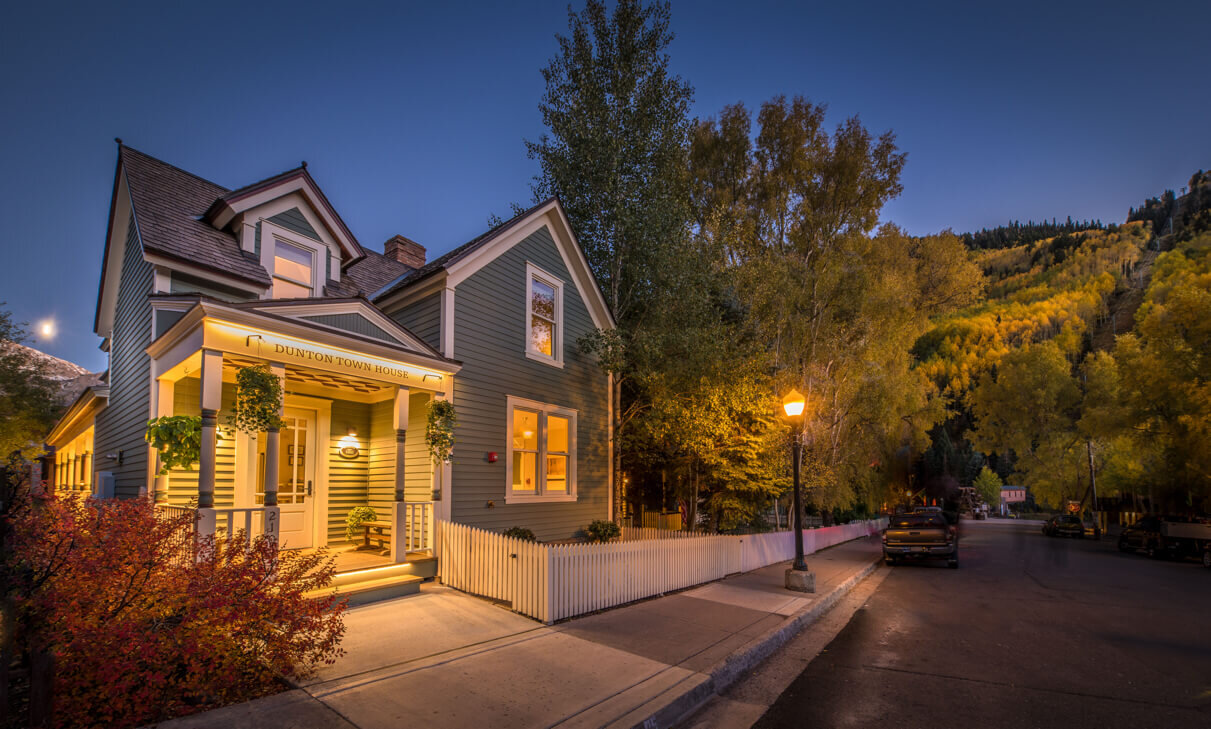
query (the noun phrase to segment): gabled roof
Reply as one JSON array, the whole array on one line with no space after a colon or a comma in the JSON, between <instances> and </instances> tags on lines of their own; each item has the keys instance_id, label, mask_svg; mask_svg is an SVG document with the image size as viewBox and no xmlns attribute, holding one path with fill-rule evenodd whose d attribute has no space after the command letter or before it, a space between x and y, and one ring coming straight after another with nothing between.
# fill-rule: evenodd
<instances>
[{"instance_id":1,"label":"gabled roof","mask_svg":"<svg viewBox=\"0 0 1211 729\"><path fill-rule=\"evenodd\" d=\"M448 267L514 228L536 211L557 199L551 197L499 224L486 232L427 263L420 268L403 273L370 295L371 299L376 301L405 288L411 287L435 273Z\"/></svg>"},{"instance_id":2,"label":"gabled roof","mask_svg":"<svg viewBox=\"0 0 1211 729\"><path fill-rule=\"evenodd\" d=\"M215 228L200 218L215 200L229 191L222 187L122 144L119 148L119 163L125 174L138 231L144 250L203 267L263 286L270 285L270 278L259 262L242 251L234 235Z\"/></svg>"},{"instance_id":3,"label":"gabled roof","mask_svg":"<svg viewBox=\"0 0 1211 729\"><path fill-rule=\"evenodd\" d=\"M419 337L388 317L363 298L340 300L325 298L297 299L272 299L242 302L223 301L204 294L150 294L153 300L190 304L186 313L149 345L145 351L156 358L182 331L194 326L206 315L236 324L253 325L262 330L286 336L300 336L310 339L321 336L343 340L341 346L372 355L385 356L405 362L415 360L453 374L461 368L461 362L443 355ZM397 334L389 341L315 321L309 316L318 313L307 308L332 307L342 304L355 304L363 315Z\"/></svg>"},{"instance_id":4,"label":"gabled roof","mask_svg":"<svg viewBox=\"0 0 1211 729\"><path fill-rule=\"evenodd\" d=\"M437 350L401 324L383 314L380 310L363 297L343 298L270 299L228 304L232 309L253 310L267 315L304 321L309 325L338 329L345 335L363 337L367 335L324 324L322 318L326 315L355 314L381 330L393 343L439 359L447 359Z\"/></svg>"},{"instance_id":5,"label":"gabled roof","mask_svg":"<svg viewBox=\"0 0 1211 729\"><path fill-rule=\"evenodd\" d=\"M537 230L546 227L553 237L556 246L595 325L603 329L615 327L615 322L582 249L576 239L561 203L557 197L551 197L504 222L485 233L428 263L415 271L402 275L370 296L371 301L380 302L395 294L407 291L440 272L446 276L446 284L453 287Z\"/></svg>"},{"instance_id":6,"label":"gabled roof","mask_svg":"<svg viewBox=\"0 0 1211 729\"><path fill-rule=\"evenodd\" d=\"M368 297L391 282L411 274L417 270L392 258L368 249L363 249L366 257L344 269L343 284L351 280L360 294Z\"/></svg>"},{"instance_id":7,"label":"gabled roof","mask_svg":"<svg viewBox=\"0 0 1211 729\"><path fill-rule=\"evenodd\" d=\"M305 163L300 166L219 196L212 203L205 212L204 219L216 228L225 228L234 216L263 204L267 201L292 192L298 192L305 198L318 215L344 253L342 265L348 265L364 256L364 250L309 173Z\"/></svg>"},{"instance_id":8,"label":"gabled roof","mask_svg":"<svg viewBox=\"0 0 1211 729\"><path fill-rule=\"evenodd\" d=\"M353 297L371 294L390 282L412 272L413 268L359 245L304 167L299 167L233 191L120 143L119 154L102 268L95 326L100 326L111 241L124 239L125 230L113 231L113 216L124 181L144 253L191 265L245 282L254 290L271 285L270 277L256 256L243 250L235 234L211 225L206 216L227 205L286 182L299 181L305 186L311 201L324 207L328 222L332 220L351 247L344 263L342 280L327 282L325 294L331 297Z\"/></svg>"}]
</instances>

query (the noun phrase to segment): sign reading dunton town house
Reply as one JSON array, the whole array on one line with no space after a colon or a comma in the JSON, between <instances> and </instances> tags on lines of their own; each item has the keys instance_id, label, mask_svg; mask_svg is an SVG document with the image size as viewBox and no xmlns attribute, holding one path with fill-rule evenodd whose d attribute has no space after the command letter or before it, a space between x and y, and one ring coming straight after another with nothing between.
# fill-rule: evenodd
<instances>
[{"instance_id":1,"label":"sign reading dunton town house","mask_svg":"<svg viewBox=\"0 0 1211 729\"><path fill-rule=\"evenodd\" d=\"M444 375L434 370L413 366L400 362L269 332L256 330L224 322L212 322L206 324L206 346L233 353L249 355L261 359L280 362L287 365L301 365L352 376L357 376L405 385L442 391Z\"/></svg>"}]
</instances>

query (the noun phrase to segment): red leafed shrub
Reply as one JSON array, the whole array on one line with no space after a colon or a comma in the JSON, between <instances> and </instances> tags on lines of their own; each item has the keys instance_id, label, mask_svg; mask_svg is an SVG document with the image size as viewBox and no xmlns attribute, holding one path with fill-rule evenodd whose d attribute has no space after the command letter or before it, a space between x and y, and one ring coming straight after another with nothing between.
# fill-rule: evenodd
<instances>
[{"instance_id":1,"label":"red leafed shrub","mask_svg":"<svg viewBox=\"0 0 1211 729\"><path fill-rule=\"evenodd\" d=\"M284 680L303 677L340 656L344 605L333 598L307 600L304 593L328 585L334 572L332 556L283 551L266 539L192 542L192 515L168 518L158 514L148 499L111 501L50 499L39 507L24 510L13 523L13 550L4 558L9 600L17 616L17 646L27 650L48 649L54 657L53 722L60 727L136 726L280 691Z\"/></svg>"}]
</instances>

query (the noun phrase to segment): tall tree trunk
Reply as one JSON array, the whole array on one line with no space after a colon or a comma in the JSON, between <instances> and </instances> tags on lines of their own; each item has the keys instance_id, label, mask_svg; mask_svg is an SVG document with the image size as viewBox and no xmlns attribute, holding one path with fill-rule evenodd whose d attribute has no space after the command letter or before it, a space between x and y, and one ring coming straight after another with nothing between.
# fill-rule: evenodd
<instances>
[{"instance_id":1,"label":"tall tree trunk","mask_svg":"<svg viewBox=\"0 0 1211 729\"><path fill-rule=\"evenodd\" d=\"M614 514L616 521L624 516L626 495L623 478L621 437L622 422L621 415L621 388L615 377L614 387L611 395L613 402L613 441L611 445L613 452L613 477L615 501L614 508Z\"/></svg>"}]
</instances>

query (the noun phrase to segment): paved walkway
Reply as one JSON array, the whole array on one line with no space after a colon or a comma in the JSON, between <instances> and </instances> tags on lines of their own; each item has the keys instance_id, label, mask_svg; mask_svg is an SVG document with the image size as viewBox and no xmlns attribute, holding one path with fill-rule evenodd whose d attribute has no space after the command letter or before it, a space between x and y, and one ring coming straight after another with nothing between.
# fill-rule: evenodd
<instances>
[{"instance_id":1,"label":"paved walkway","mask_svg":"<svg viewBox=\"0 0 1211 729\"><path fill-rule=\"evenodd\" d=\"M436 585L425 585L422 594L352 609L347 613L346 656L294 691L161 724L176 729L219 727L376 729L401 726L522 728L543 727L668 726L762 660L828 608L873 568L881 550L876 536L839 545L807 558L818 584L815 595L790 594L782 586L784 563L684 591L546 627L485 601Z\"/></svg>"}]
</instances>

